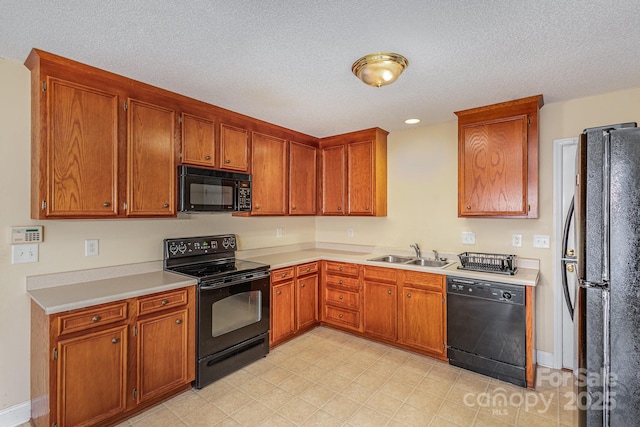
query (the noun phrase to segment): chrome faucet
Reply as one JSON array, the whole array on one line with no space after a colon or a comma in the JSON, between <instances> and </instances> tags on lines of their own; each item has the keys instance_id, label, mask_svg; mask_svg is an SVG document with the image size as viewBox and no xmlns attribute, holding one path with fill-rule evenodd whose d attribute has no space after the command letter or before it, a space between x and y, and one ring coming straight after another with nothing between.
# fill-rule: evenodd
<instances>
[{"instance_id":1,"label":"chrome faucet","mask_svg":"<svg viewBox=\"0 0 640 427\"><path fill-rule=\"evenodd\" d=\"M438 251L434 249L435 250L432 250L434 254L434 258L437 262L439 259L439 255Z\"/></svg>"},{"instance_id":2,"label":"chrome faucet","mask_svg":"<svg viewBox=\"0 0 640 427\"><path fill-rule=\"evenodd\" d=\"M415 252L417 257L420 258L421 258L421 250L418 244L419 243L414 243L416 244L411 244L410 246Z\"/></svg>"}]
</instances>

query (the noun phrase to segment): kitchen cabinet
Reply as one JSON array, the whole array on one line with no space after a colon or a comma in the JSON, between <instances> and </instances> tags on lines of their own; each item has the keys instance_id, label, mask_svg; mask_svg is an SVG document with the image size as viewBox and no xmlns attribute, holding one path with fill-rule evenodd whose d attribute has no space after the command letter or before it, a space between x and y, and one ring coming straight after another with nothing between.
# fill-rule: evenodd
<instances>
[{"instance_id":1,"label":"kitchen cabinet","mask_svg":"<svg viewBox=\"0 0 640 427\"><path fill-rule=\"evenodd\" d=\"M182 135L182 140L181 163L190 165L214 168L218 160L216 155L215 132L215 123L213 120L185 113L182 113L181 117Z\"/></svg>"},{"instance_id":2,"label":"kitchen cabinet","mask_svg":"<svg viewBox=\"0 0 640 427\"><path fill-rule=\"evenodd\" d=\"M252 135L251 151L252 155L252 215L285 215L287 211L287 140L255 132Z\"/></svg>"},{"instance_id":3,"label":"kitchen cabinet","mask_svg":"<svg viewBox=\"0 0 640 427\"><path fill-rule=\"evenodd\" d=\"M538 218L538 113L543 104L542 94L527 98L456 112L458 119L458 217L483 217Z\"/></svg>"},{"instance_id":4,"label":"kitchen cabinet","mask_svg":"<svg viewBox=\"0 0 640 427\"><path fill-rule=\"evenodd\" d=\"M393 341L397 341L397 307L398 301L395 269L367 266L362 266L363 274L363 330L365 334L385 340Z\"/></svg>"},{"instance_id":5,"label":"kitchen cabinet","mask_svg":"<svg viewBox=\"0 0 640 427\"><path fill-rule=\"evenodd\" d=\"M400 317L399 315L400 331L399 342L415 349L436 357L446 360L446 301L445 276L429 273L416 272L407 270L402 270L398 272Z\"/></svg>"},{"instance_id":6,"label":"kitchen cabinet","mask_svg":"<svg viewBox=\"0 0 640 427\"><path fill-rule=\"evenodd\" d=\"M133 99L128 99L128 110L127 179L127 215L134 217L176 216L176 168L175 164L174 139L175 111L161 106Z\"/></svg>"},{"instance_id":7,"label":"kitchen cabinet","mask_svg":"<svg viewBox=\"0 0 640 427\"><path fill-rule=\"evenodd\" d=\"M360 281L359 276L359 266L355 264L330 261L323 261L322 290L323 294L322 303L322 321L330 325L350 330L361 331Z\"/></svg>"},{"instance_id":8,"label":"kitchen cabinet","mask_svg":"<svg viewBox=\"0 0 640 427\"><path fill-rule=\"evenodd\" d=\"M321 159L321 215L387 216L387 138L388 132L378 128L364 130L320 139Z\"/></svg>"},{"instance_id":9,"label":"kitchen cabinet","mask_svg":"<svg viewBox=\"0 0 640 427\"><path fill-rule=\"evenodd\" d=\"M317 211L317 149L315 146L289 141L289 204L288 215L316 215Z\"/></svg>"},{"instance_id":10,"label":"kitchen cabinet","mask_svg":"<svg viewBox=\"0 0 640 427\"><path fill-rule=\"evenodd\" d=\"M249 146L248 131L243 128L228 125L223 123L220 127L220 151L221 161L220 168L226 170L237 171L246 173L250 173L249 166Z\"/></svg>"},{"instance_id":11,"label":"kitchen cabinet","mask_svg":"<svg viewBox=\"0 0 640 427\"><path fill-rule=\"evenodd\" d=\"M176 150L175 119L175 102L168 93L141 83L135 84L129 79L34 49L25 63L32 73L32 161L31 216L35 219L151 217L175 217L175 166Z\"/></svg>"},{"instance_id":12,"label":"kitchen cabinet","mask_svg":"<svg viewBox=\"0 0 640 427\"><path fill-rule=\"evenodd\" d=\"M270 346L273 346L291 338L296 334L306 331L316 325L318 321L318 261L271 271L272 293Z\"/></svg>"},{"instance_id":13,"label":"kitchen cabinet","mask_svg":"<svg viewBox=\"0 0 640 427\"><path fill-rule=\"evenodd\" d=\"M36 302L32 300L31 315L31 387L32 423L35 427L111 425L162 401L168 397L190 388L195 375L195 286L48 315Z\"/></svg>"}]
</instances>

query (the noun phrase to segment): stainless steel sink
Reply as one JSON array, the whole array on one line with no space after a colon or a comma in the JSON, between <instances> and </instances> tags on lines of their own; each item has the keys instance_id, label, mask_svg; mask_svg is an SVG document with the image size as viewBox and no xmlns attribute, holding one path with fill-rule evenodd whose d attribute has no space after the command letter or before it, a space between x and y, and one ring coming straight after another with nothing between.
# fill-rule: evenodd
<instances>
[{"instance_id":1,"label":"stainless steel sink","mask_svg":"<svg viewBox=\"0 0 640 427\"><path fill-rule=\"evenodd\" d=\"M405 263L408 265L415 265L427 267L433 267L440 268L452 264L452 262L436 260L422 259L415 259L413 260Z\"/></svg>"},{"instance_id":2,"label":"stainless steel sink","mask_svg":"<svg viewBox=\"0 0 640 427\"><path fill-rule=\"evenodd\" d=\"M369 261L385 262L390 263L405 263L409 261L411 261L415 258L407 257L390 255L386 255L381 257L369 259Z\"/></svg>"}]
</instances>

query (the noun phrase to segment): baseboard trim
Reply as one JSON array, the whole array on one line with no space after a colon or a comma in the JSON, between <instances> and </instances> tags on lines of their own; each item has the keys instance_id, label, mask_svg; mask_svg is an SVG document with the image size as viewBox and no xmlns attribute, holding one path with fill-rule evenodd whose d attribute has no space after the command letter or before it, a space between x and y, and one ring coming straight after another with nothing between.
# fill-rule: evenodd
<instances>
[{"instance_id":1,"label":"baseboard trim","mask_svg":"<svg viewBox=\"0 0 640 427\"><path fill-rule=\"evenodd\" d=\"M30 400L22 403L0 410L0 427L14 427L29 422L30 417L31 413L31 409Z\"/></svg>"},{"instance_id":2,"label":"baseboard trim","mask_svg":"<svg viewBox=\"0 0 640 427\"><path fill-rule=\"evenodd\" d=\"M539 366L543 366L551 368L555 367L554 366L554 353L545 352L538 350L536 352L537 359L537 363Z\"/></svg>"}]
</instances>

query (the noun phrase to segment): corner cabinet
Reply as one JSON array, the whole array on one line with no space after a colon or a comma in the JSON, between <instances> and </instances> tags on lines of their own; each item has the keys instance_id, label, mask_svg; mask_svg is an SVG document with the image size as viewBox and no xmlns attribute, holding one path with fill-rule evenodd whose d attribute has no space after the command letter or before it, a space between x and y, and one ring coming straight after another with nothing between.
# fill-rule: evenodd
<instances>
[{"instance_id":1,"label":"corner cabinet","mask_svg":"<svg viewBox=\"0 0 640 427\"><path fill-rule=\"evenodd\" d=\"M289 215L316 215L317 211L317 149L315 146L289 141Z\"/></svg>"},{"instance_id":2,"label":"corner cabinet","mask_svg":"<svg viewBox=\"0 0 640 427\"><path fill-rule=\"evenodd\" d=\"M32 424L36 427L56 427L112 425L190 387L195 375L195 286L49 315L33 300L31 310L31 386Z\"/></svg>"},{"instance_id":3,"label":"corner cabinet","mask_svg":"<svg viewBox=\"0 0 640 427\"><path fill-rule=\"evenodd\" d=\"M365 130L320 139L321 163L321 215L387 216L387 132L378 128Z\"/></svg>"},{"instance_id":4,"label":"corner cabinet","mask_svg":"<svg viewBox=\"0 0 640 427\"><path fill-rule=\"evenodd\" d=\"M466 217L538 218L538 113L543 104L542 94L527 98L456 112L458 119L458 217Z\"/></svg>"}]
</instances>

